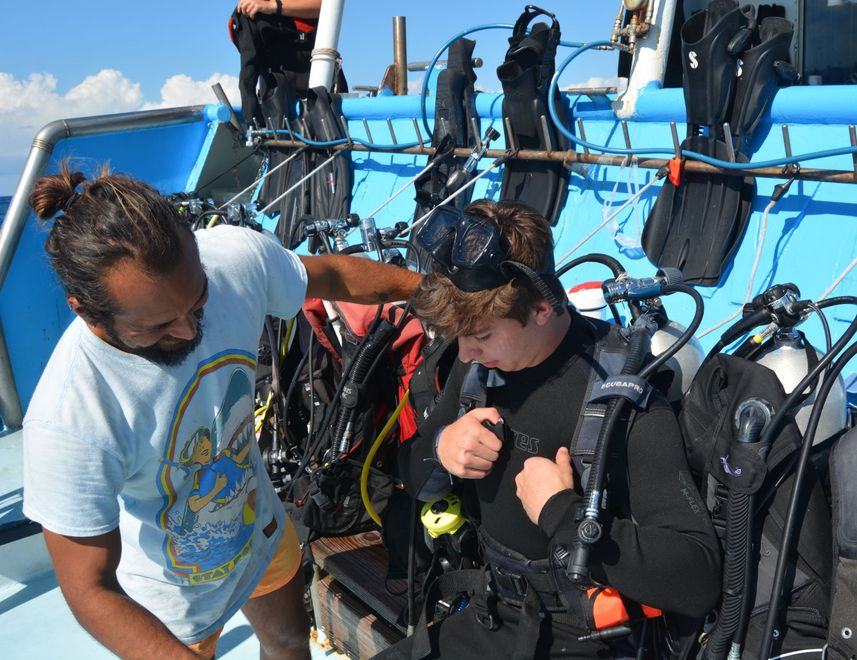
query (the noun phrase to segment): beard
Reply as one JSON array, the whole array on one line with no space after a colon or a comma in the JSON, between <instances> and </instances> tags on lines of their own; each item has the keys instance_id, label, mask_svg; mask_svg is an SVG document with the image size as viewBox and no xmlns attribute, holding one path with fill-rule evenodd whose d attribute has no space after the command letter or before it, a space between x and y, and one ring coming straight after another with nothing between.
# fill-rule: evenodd
<instances>
[{"instance_id":1,"label":"beard","mask_svg":"<svg viewBox=\"0 0 857 660\"><path fill-rule=\"evenodd\" d=\"M197 315L198 322L196 336L192 339L183 341L173 348L167 349L160 347L156 344L146 347L130 347L118 336L112 323L105 325L105 330L114 345L119 349L160 365L167 366L177 366L184 362L189 355L196 349L202 340L204 332L203 320L203 312L201 308Z\"/></svg>"}]
</instances>

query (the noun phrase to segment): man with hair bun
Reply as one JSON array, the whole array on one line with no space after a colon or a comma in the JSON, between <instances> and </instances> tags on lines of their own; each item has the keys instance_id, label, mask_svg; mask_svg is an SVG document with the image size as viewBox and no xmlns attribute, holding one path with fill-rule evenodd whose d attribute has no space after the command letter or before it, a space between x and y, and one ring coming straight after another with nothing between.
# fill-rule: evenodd
<instances>
[{"instance_id":1,"label":"man with hair bun","mask_svg":"<svg viewBox=\"0 0 857 660\"><path fill-rule=\"evenodd\" d=\"M477 652L495 658L576 658L633 657L643 613L665 612L702 618L715 603L720 589L720 549L707 512L688 472L677 420L667 402L655 393L647 405L619 423L628 443L610 456L607 503L609 511L602 536L592 547L589 563L590 584L581 586L568 580L567 561L576 541L586 466L577 453L586 416L589 386L605 373L598 356L620 345L615 326L580 315L567 301L554 270L552 234L547 220L521 203L480 200L460 211L453 208L438 208L417 233L416 243L431 256L435 271L423 279L411 302L418 317L444 337L458 341L458 357L437 403L414 437L400 450L400 469L406 489L419 500L433 502L455 490L467 507L466 517L478 520L478 542L484 569L447 573L438 581L439 597L453 613L382 653L379 658L461 658ZM628 614L606 623L596 602Z\"/></svg>"},{"instance_id":2,"label":"man with hair bun","mask_svg":"<svg viewBox=\"0 0 857 660\"><path fill-rule=\"evenodd\" d=\"M409 297L421 276L363 259L339 256L297 257L262 232L225 225L193 233L168 201L143 182L103 172L90 180L62 165L61 174L40 178L29 200L39 218L53 220L45 247L76 317L56 346L37 387L24 420L24 513L41 524L60 587L79 623L100 642L121 657L155 658L212 657L223 625L240 607L259 638L262 658L310 658L298 542L264 468L254 434L253 399L258 343L267 314L289 319L297 313L305 296L370 304Z\"/></svg>"}]
</instances>

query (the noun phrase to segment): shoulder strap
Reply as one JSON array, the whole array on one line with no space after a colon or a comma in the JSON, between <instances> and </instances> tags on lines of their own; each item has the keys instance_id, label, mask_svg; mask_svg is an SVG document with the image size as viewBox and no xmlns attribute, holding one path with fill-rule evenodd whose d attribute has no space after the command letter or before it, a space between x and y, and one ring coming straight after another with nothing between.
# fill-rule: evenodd
<instances>
[{"instance_id":1,"label":"shoulder strap","mask_svg":"<svg viewBox=\"0 0 857 660\"><path fill-rule=\"evenodd\" d=\"M596 339L592 360L593 367L590 371L589 380L586 387L585 406L583 412L579 417L571 440L570 451L575 469L582 483L586 483L590 466L593 459L601 426L604 420L607 404L596 401L600 387L608 378L620 374L627 355L627 344L620 336L616 327L612 326L607 333ZM633 419L634 412L631 410L628 423Z\"/></svg>"},{"instance_id":2,"label":"shoulder strap","mask_svg":"<svg viewBox=\"0 0 857 660\"><path fill-rule=\"evenodd\" d=\"M463 380L459 396L459 417L472 410L479 407L485 407L487 402L487 392L488 374L489 370L483 365L476 362L470 364Z\"/></svg>"}]
</instances>

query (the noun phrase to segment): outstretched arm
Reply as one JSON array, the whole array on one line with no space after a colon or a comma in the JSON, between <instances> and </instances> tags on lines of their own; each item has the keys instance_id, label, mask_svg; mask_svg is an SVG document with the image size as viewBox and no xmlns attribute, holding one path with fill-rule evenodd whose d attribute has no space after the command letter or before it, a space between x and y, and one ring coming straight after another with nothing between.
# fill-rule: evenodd
<instances>
[{"instance_id":1,"label":"outstretched arm","mask_svg":"<svg viewBox=\"0 0 857 660\"><path fill-rule=\"evenodd\" d=\"M407 299L412 295L423 275L401 268L383 264L364 258L341 255L299 257L307 270L307 288L306 297L369 304L375 304Z\"/></svg>"},{"instance_id":2,"label":"outstretched arm","mask_svg":"<svg viewBox=\"0 0 857 660\"><path fill-rule=\"evenodd\" d=\"M121 658L197 658L198 656L177 639L156 617L124 594L116 578L116 572L121 554L121 543L118 528L105 534L91 537L69 537L44 530L44 537L53 562L58 582L71 609L80 624L101 643Z\"/></svg>"}]
</instances>

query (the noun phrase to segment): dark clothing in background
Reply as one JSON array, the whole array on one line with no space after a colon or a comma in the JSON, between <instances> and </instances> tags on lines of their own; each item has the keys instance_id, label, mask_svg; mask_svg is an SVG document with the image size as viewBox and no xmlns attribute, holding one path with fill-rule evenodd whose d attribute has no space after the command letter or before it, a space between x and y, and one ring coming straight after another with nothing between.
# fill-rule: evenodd
<instances>
[{"instance_id":1,"label":"dark clothing in background","mask_svg":"<svg viewBox=\"0 0 857 660\"><path fill-rule=\"evenodd\" d=\"M239 86L243 113L247 121L253 121L260 127L265 125L257 93L259 80L271 72L282 70L288 74L294 91L300 97L306 97L312 52L315 41L317 20L306 19L302 20L289 17L258 13L253 20L234 11L230 20L230 31L232 39L240 54ZM340 92L347 91L347 83L340 69L334 82L334 91Z\"/></svg>"}]
</instances>

